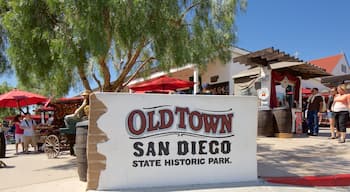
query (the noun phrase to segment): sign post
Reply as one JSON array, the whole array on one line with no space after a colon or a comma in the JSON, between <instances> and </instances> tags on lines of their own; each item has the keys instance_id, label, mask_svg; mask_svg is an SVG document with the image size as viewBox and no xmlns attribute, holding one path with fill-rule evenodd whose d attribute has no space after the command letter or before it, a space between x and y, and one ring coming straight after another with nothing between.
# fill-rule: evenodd
<instances>
[{"instance_id":1,"label":"sign post","mask_svg":"<svg viewBox=\"0 0 350 192\"><path fill-rule=\"evenodd\" d=\"M253 97L173 95L98 93L90 97L90 120L88 138L88 190L111 190L154 187L183 186L197 184L208 184L227 183L257 180L256 138L257 132L257 98Z\"/></svg>"}]
</instances>

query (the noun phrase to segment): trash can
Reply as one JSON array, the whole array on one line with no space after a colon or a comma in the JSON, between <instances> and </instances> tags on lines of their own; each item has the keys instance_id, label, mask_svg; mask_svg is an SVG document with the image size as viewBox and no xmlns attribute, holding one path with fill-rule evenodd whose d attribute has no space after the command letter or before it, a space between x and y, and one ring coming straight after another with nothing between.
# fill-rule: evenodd
<instances>
[{"instance_id":1,"label":"trash can","mask_svg":"<svg viewBox=\"0 0 350 192\"><path fill-rule=\"evenodd\" d=\"M258 113L258 136L263 136L270 137L274 136L273 118L273 115L272 110L259 110Z\"/></svg>"},{"instance_id":2,"label":"trash can","mask_svg":"<svg viewBox=\"0 0 350 192\"><path fill-rule=\"evenodd\" d=\"M75 149L75 153L77 158L78 174L81 181L87 181L87 144L88 124L88 120L86 120L84 121L78 122L76 125L76 136Z\"/></svg>"},{"instance_id":3,"label":"trash can","mask_svg":"<svg viewBox=\"0 0 350 192\"><path fill-rule=\"evenodd\" d=\"M6 154L6 140L5 135L3 131L2 132L0 127L0 158L5 158Z\"/></svg>"}]
</instances>

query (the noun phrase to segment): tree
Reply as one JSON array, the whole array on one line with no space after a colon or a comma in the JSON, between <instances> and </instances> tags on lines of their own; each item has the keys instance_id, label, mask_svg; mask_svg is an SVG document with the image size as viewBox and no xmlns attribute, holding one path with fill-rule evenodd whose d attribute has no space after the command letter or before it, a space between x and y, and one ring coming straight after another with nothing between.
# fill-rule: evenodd
<instances>
[{"instance_id":1,"label":"tree","mask_svg":"<svg viewBox=\"0 0 350 192\"><path fill-rule=\"evenodd\" d=\"M0 108L0 119L2 120L6 117L12 115L14 115L16 110L12 108ZM6 83L4 83L0 85L0 95L12 90L13 88Z\"/></svg>"},{"instance_id":2,"label":"tree","mask_svg":"<svg viewBox=\"0 0 350 192\"><path fill-rule=\"evenodd\" d=\"M19 79L25 86L36 85L51 92L55 91L55 95L66 94L71 86L77 85L77 75L85 88L91 90L91 84L94 79L101 91L120 91L133 78L141 71L156 67L165 70L178 66L194 63L201 67L210 61L217 58L225 62L231 59L230 49L235 42L234 23L236 12L241 8L245 8L246 0L169 0L160 2L156 0L122 0L118 1L108 0L86 0L82 1L70 0L63 1L57 0L8 0L9 10L3 15L2 24L6 30L9 41L8 55Z\"/></svg>"},{"instance_id":3,"label":"tree","mask_svg":"<svg viewBox=\"0 0 350 192\"><path fill-rule=\"evenodd\" d=\"M10 71L10 67L8 62L7 62L5 50L6 49L6 45L7 41L6 34L5 30L3 26L0 21L0 73L6 73ZM5 1L1 1L0 4L0 18L3 18L1 17L7 10L7 5Z\"/></svg>"}]
</instances>

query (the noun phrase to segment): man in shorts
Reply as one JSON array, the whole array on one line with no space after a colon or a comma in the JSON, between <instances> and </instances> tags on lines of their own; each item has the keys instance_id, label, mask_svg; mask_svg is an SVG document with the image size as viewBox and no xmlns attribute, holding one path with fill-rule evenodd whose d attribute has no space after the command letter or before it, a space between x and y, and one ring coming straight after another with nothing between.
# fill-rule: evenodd
<instances>
[{"instance_id":1,"label":"man in shorts","mask_svg":"<svg viewBox=\"0 0 350 192\"><path fill-rule=\"evenodd\" d=\"M34 149L36 152L38 149L38 147L34 131L36 127L36 123L31 117L30 113L25 113L25 117L24 118L21 122L21 126L24 131L23 135L24 145L24 152L27 153L29 152L28 149L30 143L31 145Z\"/></svg>"}]
</instances>

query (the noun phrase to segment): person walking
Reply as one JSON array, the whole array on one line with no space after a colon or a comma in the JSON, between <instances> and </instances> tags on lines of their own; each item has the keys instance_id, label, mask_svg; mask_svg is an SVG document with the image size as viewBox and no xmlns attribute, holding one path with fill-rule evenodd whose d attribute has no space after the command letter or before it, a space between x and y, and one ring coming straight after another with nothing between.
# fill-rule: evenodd
<instances>
[{"instance_id":1,"label":"person walking","mask_svg":"<svg viewBox=\"0 0 350 192\"><path fill-rule=\"evenodd\" d=\"M339 133L335 130L335 121L334 117L335 115L333 111L332 112L332 107L334 100L335 95L336 97L337 92L337 88L335 87L331 89L330 92L328 99L327 106L327 115L330 127L330 131L331 135L330 135L329 139L335 139L339 137Z\"/></svg>"},{"instance_id":2,"label":"person walking","mask_svg":"<svg viewBox=\"0 0 350 192\"><path fill-rule=\"evenodd\" d=\"M337 130L340 134L339 141L339 143L345 143L346 135L347 122L349 121L350 98L350 94L346 94L346 88L345 84L342 84L337 87L338 94L335 96L332 108L335 114L335 125L337 129Z\"/></svg>"},{"instance_id":3,"label":"person walking","mask_svg":"<svg viewBox=\"0 0 350 192\"><path fill-rule=\"evenodd\" d=\"M13 123L15 127L15 145L16 153L15 153L16 155L19 154L18 149L18 145L21 144L22 146L22 150L24 153L24 143L23 136L24 130L20 127L21 119L20 121L21 115L16 115L14 119L13 118Z\"/></svg>"},{"instance_id":4,"label":"person walking","mask_svg":"<svg viewBox=\"0 0 350 192\"><path fill-rule=\"evenodd\" d=\"M308 105L307 110L308 110L307 114L308 128L310 131L309 135L316 136L318 136L319 128L319 114L322 110L323 106L323 98L318 92L318 88L313 88L312 90L312 94L308 99Z\"/></svg>"},{"instance_id":5,"label":"person walking","mask_svg":"<svg viewBox=\"0 0 350 192\"><path fill-rule=\"evenodd\" d=\"M38 151L38 147L34 131L36 127L36 123L31 117L30 113L25 113L25 117L22 121L21 123L21 127L24 131L23 135L24 143L24 152L27 153L28 153L29 144L31 144L35 151Z\"/></svg>"}]
</instances>

